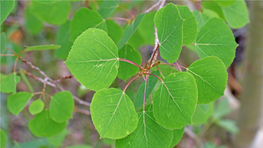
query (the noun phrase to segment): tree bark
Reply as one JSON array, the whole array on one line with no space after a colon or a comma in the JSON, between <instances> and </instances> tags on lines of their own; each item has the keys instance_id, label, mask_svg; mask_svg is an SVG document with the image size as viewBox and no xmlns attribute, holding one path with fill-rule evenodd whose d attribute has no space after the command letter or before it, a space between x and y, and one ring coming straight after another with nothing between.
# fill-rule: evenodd
<instances>
[{"instance_id":1,"label":"tree bark","mask_svg":"<svg viewBox=\"0 0 263 148\"><path fill-rule=\"evenodd\" d=\"M239 132L236 137L234 142L235 148L252 148L252 144L255 137L262 124L263 116L263 1L259 0L255 1L251 1L250 14L250 21L247 40L246 44L245 63L245 74L243 86L243 91L241 95L241 107L238 116L237 120L237 124L239 128Z\"/></svg>"}]
</instances>

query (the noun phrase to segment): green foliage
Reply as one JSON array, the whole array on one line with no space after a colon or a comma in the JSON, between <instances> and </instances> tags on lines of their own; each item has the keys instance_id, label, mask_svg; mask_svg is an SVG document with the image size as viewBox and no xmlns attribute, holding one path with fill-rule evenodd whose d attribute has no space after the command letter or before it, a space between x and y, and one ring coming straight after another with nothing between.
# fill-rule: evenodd
<instances>
[{"instance_id":1,"label":"green foliage","mask_svg":"<svg viewBox=\"0 0 263 148\"><path fill-rule=\"evenodd\" d=\"M46 45L32 46L27 46L27 49L26 47L25 51L29 51L42 50L47 50L58 49L62 46L58 45L56 45L50 44L52 45Z\"/></svg>"},{"instance_id":2,"label":"green foliage","mask_svg":"<svg viewBox=\"0 0 263 148\"><path fill-rule=\"evenodd\" d=\"M119 4L119 0L115 0L107 1L109 0L104 0L100 6L98 10L99 14L105 19L109 17L118 6Z\"/></svg>"},{"instance_id":3,"label":"green foliage","mask_svg":"<svg viewBox=\"0 0 263 148\"><path fill-rule=\"evenodd\" d=\"M179 129L183 127L188 124L192 124L192 116L194 112L196 106L197 100L197 89L195 81L193 76L188 73L184 72L179 72L181 73L174 73L167 76L160 86L158 88L154 94L153 101L153 110L154 116L157 122L164 127L168 129Z\"/></svg>"},{"instance_id":4,"label":"green foliage","mask_svg":"<svg viewBox=\"0 0 263 148\"><path fill-rule=\"evenodd\" d=\"M74 106L74 101L73 97L69 91L62 91L56 94L51 98L50 107L50 117L55 121L61 123L61 122L65 122L71 118L72 118L72 114Z\"/></svg>"},{"instance_id":5,"label":"green foliage","mask_svg":"<svg viewBox=\"0 0 263 148\"><path fill-rule=\"evenodd\" d=\"M66 129L65 128L62 132L55 136L48 138L47 139L47 140L52 146L57 147L61 147L62 145L62 143L63 141L70 131Z\"/></svg>"},{"instance_id":6,"label":"green foliage","mask_svg":"<svg viewBox=\"0 0 263 148\"><path fill-rule=\"evenodd\" d=\"M129 60L139 65L141 64L141 57L140 53L131 46L127 44L126 44L118 51L119 57L125 59ZM118 72L118 76L119 78L124 80L124 81L129 78L133 76L139 71L139 67L136 66L126 62L122 61L120 61L119 66Z\"/></svg>"},{"instance_id":7,"label":"green foliage","mask_svg":"<svg viewBox=\"0 0 263 148\"><path fill-rule=\"evenodd\" d=\"M118 24L112 20L108 20L106 21L108 36L113 40L115 44L117 44L121 37L123 32L122 27Z\"/></svg>"},{"instance_id":8,"label":"green foliage","mask_svg":"<svg viewBox=\"0 0 263 148\"><path fill-rule=\"evenodd\" d=\"M205 124L209 118L213 115L214 109L214 102L212 102L208 104L198 104L194 113L193 118L192 116L193 125L198 125ZM207 105L205 106L209 109L206 111L202 108L202 105Z\"/></svg>"},{"instance_id":9,"label":"green foliage","mask_svg":"<svg viewBox=\"0 0 263 148\"><path fill-rule=\"evenodd\" d=\"M154 148L170 148L170 146L172 142L173 135L173 131L164 128L158 124L154 118L153 113L149 111L145 112L145 111L138 113L139 121L136 130L128 136L122 139L118 140L116 140L115 147L118 148L143 148L147 147Z\"/></svg>"},{"instance_id":10,"label":"green foliage","mask_svg":"<svg viewBox=\"0 0 263 148\"><path fill-rule=\"evenodd\" d=\"M235 1L239 1L237 0L228 0L230 1L226 0L214 0L218 5L226 7L227 6L233 5L235 2Z\"/></svg>"},{"instance_id":11,"label":"green foliage","mask_svg":"<svg viewBox=\"0 0 263 148\"><path fill-rule=\"evenodd\" d=\"M4 131L5 130L0 129L0 146L1 148L5 148L6 146L7 141L6 134Z\"/></svg>"},{"instance_id":12,"label":"green foliage","mask_svg":"<svg viewBox=\"0 0 263 148\"><path fill-rule=\"evenodd\" d=\"M179 57L182 48L183 32L183 24L184 20L181 16L178 9L175 5L171 4L167 4L167 5L158 11L155 15L154 20L154 24L156 25L157 31L158 36L160 44L159 43L161 57L165 59L168 63L172 63L176 61Z\"/></svg>"},{"instance_id":13,"label":"green foliage","mask_svg":"<svg viewBox=\"0 0 263 148\"><path fill-rule=\"evenodd\" d=\"M60 123L55 122L50 116L50 114L49 110L45 110L40 113L34 116L34 117L29 123L29 128L34 135L38 137L51 137L56 135L60 133L65 128L67 123L66 122Z\"/></svg>"},{"instance_id":14,"label":"green foliage","mask_svg":"<svg viewBox=\"0 0 263 148\"><path fill-rule=\"evenodd\" d=\"M16 86L19 81L20 83L20 77L16 75L18 74L15 73L13 73L9 75L2 79L0 83L0 92L5 93L15 93L16 91Z\"/></svg>"},{"instance_id":15,"label":"green foliage","mask_svg":"<svg viewBox=\"0 0 263 148\"><path fill-rule=\"evenodd\" d=\"M196 81L197 86L198 90L198 104L206 104L211 102L217 99L223 95L224 95L224 91L226 87L227 81L227 77L228 75L226 69L224 65L220 59L216 57L206 57L206 58L198 60L193 63L188 67L187 71L193 75Z\"/></svg>"},{"instance_id":16,"label":"green foliage","mask_svg":"<svg viewBox=\"0 0 263 148\"><path fill-rule=\"evenodd\" d=\"M225 17L223 13L222 9L216 2L212 1L202 1L201 4L205 9L208 9L213 11L217 13L221 19L222 18L224 21L225 19Z\"/></svg>"},{"instance_id":17,"label":"green foliage","mask_svg":"<svg viewBox=\"0 0 263 148\"><path fill-rule=\"evenodd\" d=\"M231 28L237 29L240 28L244 27L249 21L248 8L247 10L246 2L243 0L236 0L236 2L232 5L226 7L222 7L223 12L225 16L226 21L227 21Z\"/></svg>"},{"instance_id":18,"label":"green foliage","mask_svg":"<svg viewBox=\"0 0 263 148\"><path fill-rule=\"evenodd\" d=\"M133 132L136 128L138 121L138 117L135 111L133 104L130 99L125 93L120 90L113 88L109 88L111 89L103 89L95 93L93 100L90 107L92 116L91 116L95 127L99 133L101 138L120 139L125 137Z\"/></svg>"},{"instance_id":19,"label":"green foliage","mask_svg":"<svg viewBox=\"0 0 263 148\"><path fill-rule=\"evenodd\" d=\"M0 24L2 25L2 24L7 17L11 12L14 6L14 4L15 0L11 0L5 1L7 0L1 0L0 3L0 11L1 9L0 13L1 11L0 18L0 22L1 20Z\"/></svg>"},{"instance_id":20,"label":"green foliage","mask_svg":"<svg viewBox=\"0 0 263 148\"><path fill-rule=\"evenodd\" d=\"M233 60L235 56L235 50L237 46L235 39L230 29L229 28L221 19L217 18L211 18L213 19L209 19L205 25L201 27L196 39L196 43L195 44L197 52L200 58L204 58L208 56L215 56L221 59L227 68L229 67Z\"/></svg>"},{"instance_id":21,"label":"green foliage","mask_svg":"<svg viewBox=\"0 0 263 148\"><path fill-rule=\"evenodd\" d=\"M133 22L128 26L124 29L122 37L120 40L117 45L118 49L120 49L125 45L136 30L139 25L144 17L145 15L145 13L141 13L143 14L139 14Z\"/></svg>"},{"instance_id":22,"label":"green foliage","mask_svg":"<svg viewBox=\"0 0 263 148\"><path fill-rule=\"evenodd\" d=\"M18 92L18 93L10 95L8 98L7 102L9 110L10 110L10 112L17 116L18 116L18 115L23 109L26 105L29 100L30 100L33 95L27 92Z\"/></svg>"},{"instance_id":23,"label":"green foliage","mask_svg":"<svg viewBox=\"0 0 263 148\"><path fill-rule=\"evenodd\" d=\"M196 10L195 11L194 9L193 14L195 17L197 24L197 28L199 31L201 27L206 24L206 23L209 18L210 17Z\"/></svg>"},{"instance_id":24,"label":"green foliage","mask_svg":"<svg viewBox=\"0 0 263 148\"><path fill-rule=\"evenodd\" d=\"M91 146L87 145L77 145L73 146L69 146L66 148L93 148Z\"/></svg>"},{"instance_id":25,"label":"green foliage","mask_svg":"<svg viewBox=\"0 0 263 148\"><path fill-rule=\"evenodd\" d=\"M30 106L29 108L29 112L33 115L37 114L41 112L42 112L42 109L43 111L45 104L44 106L44 102L40 99L36 99L38 100L33 101Z\"/></svg>"},{"instance_id":26,"label":"green foliage","mask_svg":"<svg viewBox=\"0 0 263 148\"><path fill-rule=\"evenodd\" d=\"M59 49L55 50L55 57L58 58L62 59L66 59L71 48L71 47L73 44L70 40L70 21L66 21L65 23L60 26L59 27L57 32L56 41L56 45L60 45L61 47Z\"/></svg>"},{"instance_id":27,"label":"green foliage","mask_svg":"<svg viewBox=\"0 0 263 148\"><path fill-rule=\"evenodd\" d=\"M27 8L26 9L24 14L25 20L25 27L28 32L33 35L35 35L39 33L40 33L40 32L43 28L43 24L32 12L30 8L31 7Z\"/></svg>"},{"instance_id":28,"label":"green foliage","mask_svg":"<svg viewBox=\"0 0 263 148\"><path fill-rule=\"evenodd\" d=\"M34 91L32 86L27 78L25 74L25 70L21 69L20 70L20 75L22 79L26 84L31 93L34 93Z\"/></svg>"},{"instance_id":29,"label":"green foliage","mask_svg":"<svg viewBox=\"0 0 263 148\"><path fill-rule=\"evenodd\" d=\"M70 12L70 3L67 1L60 1L53 3L41 3L34 1L32 1L30 7L30 8L32 12L36 17L42 21L46 22L50 24L56 25L60 25L66 22L68 18L68 16Z\"/></svg>"},{"instance_id":30,"label":"green foliage","mask_svg":"<svg viewBox=\"0 0 263 148\"><path fill-rule=\"evenodd\" d=\"M231 120L219 120L215 122L217 123L216 124L223 128L227 131L229 131L229 132L234 134L238 132L238 128L235 123L235 121Z\"/></svg>"},{"instance_id":31,"label":"green foliage","mask_svg":"<svg viewBox=\"0 0 263 148\"><path fill-rule=\"evenodd\" d=\"M170 147L172 148L178 144L182 137L184 133L184 128L176 130L173 130L173 139Z\"/></svg>"},{"instance_id":32,"label":"green foliage","mask_svg":"<svg viewBox=\"0 0 263 148\"><path fill-rule=\"evenodd\" d=\"M87 29L92 28L96 28L103 29L105 32L107 29L106 24L104 19L100 15L97 11L91 10L90 10L87 8L80 8L75 14L71 22L70 27L70 37L71 41L73 41Z\"/></svg>"},{"instance_id":33,"label":"green foliage","mask_svg":"<svg viewBox=\"0 0 263 148\"><path fill-rule=\"evenodd\" d=\"M1 42L0 49L0 53L4 53L6 46L6 36L4 32L1 32L0 37Z\"/></svg>"},{"instance_id":34,"label":"green foliage","mask_svg":"<svg viewBox=\"0 0 263 148\"><path fill-rule=\"evenodd\" d=\"M119 66L118 53L117 47L107 34L107 33L102 30L98 29L89 29L84 32L76 39L67 59L65 63L68 67L71 72L81 84L90 89L96 91L100 89L109 87L117 75L117 70ZM89 40L89 42L86 41Z\"/></svg>"}]
</instances>

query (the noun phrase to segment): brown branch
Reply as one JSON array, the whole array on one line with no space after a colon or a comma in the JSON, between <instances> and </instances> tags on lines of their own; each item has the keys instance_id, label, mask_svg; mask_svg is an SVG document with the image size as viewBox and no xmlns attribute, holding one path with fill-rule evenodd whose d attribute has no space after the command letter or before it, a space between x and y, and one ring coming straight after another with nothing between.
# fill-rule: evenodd
<instances>
[{"instance_id":1,"label":"brown branch","mask_svg":"<svg viewBox=\"0 0 263 148\"><path fill-rule=\"evenodd\" d=\"M90 111L85 110L75 107L75 111L79 113L82 113L86 115L91 115Z\"/></svg>"},{"instance_id":2,"label":"brown branch","mask_svg":"<svg viewBox=\"0 0 263 148\"><path fill-rule=\"evenodd\" d=\"M58 83L62 81L64 79L69 79L74 77L71 75L67 76L64 76L61 78L57 80L52 81L55 83Z\"/></svg>"}]
</instances>

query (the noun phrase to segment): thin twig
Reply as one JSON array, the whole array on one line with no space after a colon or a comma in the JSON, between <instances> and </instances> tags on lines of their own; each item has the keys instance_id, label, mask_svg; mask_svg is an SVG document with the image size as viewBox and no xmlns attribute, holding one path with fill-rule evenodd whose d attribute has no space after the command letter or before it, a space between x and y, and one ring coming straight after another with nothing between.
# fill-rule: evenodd
<instances>
[{"instance_id":1,"label":"thin twig","mask_svg":"<svg viewBox=\"0 0 263 148\"><path fill-rule=\"evenodd\" d=\"M64 76L61 78L57 80L52 81L55 83L58 83L62 81L64 79L69 79L74 77L71 75L67 76Z\"/></svg>"},{"instance_id":2,"label":"thin twig","mask_svg":"<svg viewBox=\"0 0 263 148\"><path fill-rule=\"evenodd\" d=\"M144 94L143 107L143 111L145 111L145 103L146 99L144 98L146 98L146 94L147 82L147 77L146 75L145 81Z\"/></svg>"},{"instance_id":3,"label":"thin twig","mask_svg":"<svg viewBox=\"0 0 263 148\"><path fill-rule=\"evenodd\" d=\"M125 8L119 5L118 6L118 7L124 10L134 19L135 18L134 15Z\"/></svg>"},{"instance_id":4,"label":"thin twig","mask_svg":"<svg viewBox=\"0 0 263 148\"><path fill-rule=\"evenodd\" d=\"M156 7L163 1L159 0L158 2L151 7L147 9L144 13L147 13L151 11Z\"/></svg>"},{"instance_id":5,"label":"thin twig","mask_svg":"<svg viewBox=\"0 0 263 148\"><path fill-rule=\"evenodd\" d=\"M91 115L90 111L85 110L75 107L75 111L81 113L85 114L86 115Z\"/></svg>"},{"instance_id":6,"label":"thin twig","mask_svg":"<svg viewBox=\"0 0 263 148\"><path fill-rule=\"evenodd\" d=\"M180 65L179 66L178 62L176 62L177 67L179 68L180 72L182 72Z\"/></svg>"},{"instance_id":7,"label":"thin twig","mask_svg":"<svg viewBox=\"0 0 263 148\"><path fill-rule=\"evenodd\" d=\"M123 20L128 22L129 20L130 22L130 19L118 17L110 17L112 18L108 18L104 20L115 20L113 19L118 20Z\"/></svg>"},{"instance_id":8,"label":"thin twig","mask_svg":"<svg viewBox=\"0 0 263 148\"><path fill-rule=\"evenodd\" d=\"M154 74L149 73L145 73L143 74L155 76L157 78L162 82L164 81L161 79L161 78Z\"/></svg>"},{"instance_id":9,"label":"thin twig","mask_svg":"<svg viewBox=\"0 0 263 148\"><path fill-rule=\"evenodd\" d=\"M46 86L48 79L46 78L45 77L42 90L43 94L45 92Z\"/></svg>"},{"instance_id":10,"label":"thin twig","mask_svg":"<svg viewBox=\"0 0 263 148\"><path fill-rule=\"evenodd\" d=\"M0 54L0 56L16 56L13 54Z\"/></svg>"},{"instance_id":11,"label":"thin twig","mask_svg":"<svg viewBox=\"0 0 263 148\"><path fill-rule=\"evenodd\" d=\"M139 75L136 76L128 82L123 90L124 93L130 84L132 82L139 77L141 76Z\"/></svg>"},{"instance_id":12,"label":"thin twig","mask_svg":"<svg viewBox=\"0 0 263 148\"><path fill-rule=\"evenodd\" d=\"M134 65L138 67L142 70L144 70L144 68L137 64L133 62L126 59L118 58L120 62L121 61L127 62Z\"/></svg>"}]
</instances>

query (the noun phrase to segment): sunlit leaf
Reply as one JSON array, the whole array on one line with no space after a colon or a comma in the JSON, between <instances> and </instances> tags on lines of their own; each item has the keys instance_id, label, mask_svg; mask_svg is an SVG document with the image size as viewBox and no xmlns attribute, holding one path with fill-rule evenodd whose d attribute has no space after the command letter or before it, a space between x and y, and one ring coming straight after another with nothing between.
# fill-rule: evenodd
<instances>
[{"instance_id":1,"label":"sunlit leaf","mask_svg":"<svg viewBox=\"0 0 263 148\"><path fill-rule=\"evenodd\" d=\"M224 7L229 6L234 4L236 0L218 0L214 0L217 4ZM240 0L237 0L238 1Z\"/></svg>"},{"instance_id":2,"label":"sunlit leaf","mask_svg":"<svg viewBox=\"0 0 263 148\"><path fill-rule=\"evenodd\" d=\"M136 30L139 25L144 17L145 15L145 13L141 13L143 14L139 14L133 22L128 26L124 29L123 35L121 39L120 40L117 45L118 49L120 49L125 45Z\"/></svg>"},{"instance_id":3,"label":"sunlit leaf","mask_svg":"<svg viewBox=\"0 0 263 148\"><path fill-rule=\"evenodd\" d=\"M58 93L51 97L50 108L50 117L55 121L61 123L61 122L65 122L71 118L72 118L72 114L74 106L74 100L72 94L68 91L62 91Z\"/></svg>"},{"instance_id":4,"label":"sunlit leaf","mask_svg":"<svg viewBox=\"0 0 263 148\"><path fill-rule=\"evenodd\" d=\"M222 18L224 21L225 19L225 17L222 10L221 6L219 6L216 2L212 1L202 1L201 4L205 9L208 9L213 11L217 13L221 19Z\"/></svg>"},{"instance_id":5,"label":"sunlit leaf","mask_svg":"<svg viewBox=\"0 0 263 148\"><path fill-rule=\"evenodd\" d=\"M107 27L105 21L102 17L97 11L91 10L87 8L81 8L75 13L70 25L70 40L73 41L86 30L90 28L97 28L102 29L105 31L107 31Z\"/></svg>"},{"instance_id":6,"label":"sunlit leaf","mask_svg":"<svg viewBox=\"0 0 263 148\"><path fill-rule=\"evenodd\" d=\"M197 101L197 90L196 83L193 76L191 74L184 72L178 72L180 73L175 73L171 74L165 78L164 82L160 85L154 94L153 101L153 110L154 116L157 122L164 127L168 129L179 129L183 127L188 124L192 124L192 118L196 105Z\"/></svg>"},{"instance_id":7,"label":"sunlit leaf","mask_svg":"<svg viewBox=\"0 0 263 148\"><path fill-rule=\"evenodd\" d=\"M1 148L5 148L6 146L7 141L6 134L1 128L0 131L0 138L1 138L0 142L0 146Z\"/></svg>"},{"instance_id":8,"label":"sunlit leaf","mask_svg":"<svg viewBox=\"0 0 263 148\"><path fill-rule=\"evenodd\" d=\"M31 93L25 92L18 92L18 93L10 95L7 100L8 108L10 111L12 113L17 116L18 116L18 115L23 109L25 107L27 103L33 95Z\"/></svg>"},{"instance_id":9,"label":"sunlit leaf","mask_svg":"<svg viewBox=\"0 0 263 148\"><path fill-rule=\"evenodd\" d=\"M207 57L203 59L198 60L191 64L187 69L187 71L193 75L196 81L198 90L198 104L206 104L211 102L217 99L223 95L224 95L224 91L226 87L228 74L227 73L226 69L223 63L219 58L213 56L211 57Z\"/></svg>"},{"instance_id":10,"label":"sunlit leaf","mask_svg":"<svg viewBox=\"0 0 263 148\"><path fill-rule=\"evenodd\" d=\"M62 123L58 123L53 120L52 119L49 114L49 110L45 110L40 113L34 116L32 120L30 121L29 122L29 128L32 133L36 136L39 137L51 137L56 135L60 133L65 128L67 123L66 122Z\"/></svg>"},{"instance_id":11,"label":"sunlit leaf","mask_svg":"<svg viewBox=\"0 0 263 148\"><path fill-rule=\"evenodd\" d=\"M161 57L168 61L166 62L172 63L176 61L179 57L182 48L183 30L183 19L180 14L178 8L173 4L169 4L164 7L158 10L159 11L155 14L154 21L155 25L157 29L157 32L160 44L159 43Z\"/></svg>"},{"instance_id":12,"label":"sunlit leaf","mask_svg":"<svg viewBox=\"0 0 263 148\"><path fill-rule=\"evenodd\" d=\"M29 107L29 112L33 115L37 114L41 112L42 112L42 109L43 111L45 104L44 106L44 102L40 99L36 99L38 100L33 101Z\"/></svg>"},{"instance_id":13,"label":"sunlit leaf","mask_svg":"<svg viewBox=\"0 0 263 148\"><path fill-rule=\"evenodd\" d=\"M32 46L27 46L27 49L26 47L25 51L29 51L42 50L47 50L58 49L62 46L58 45L56 45L50 44L52 45L46 45Z\"/></svg>"},{"instance_id":14,"label":"sunlit leaf","mask_svg":"<svg viewBox=\"0 0 263 148\"><path fill-rule=\"evenodd\" d=\"M141 64L141 57L140 53L131 46L127 44L126 44L118 51L119 57L123 59L126 59L135 63L139 65ZM133 76L139 71L139 67L136 66L126 62L122 61L120 61L120 63L118 71L118 76L119 78L124 80L124 81L129 78Z\"/></svg>"},{"instance_id":15,"label":"sunlit leaf","mask_svg":"<svg viewBox=\"0 0 263 148\"><path fill-rule=\"evenodd\" d=\"M199 30L195 45L199 56L200 58L204 58L208 56L215 56L221 59L227 68L228 67L229 67L233 60L235 56L235 52L237 45L235 41L235 39L231 30L225 23L224 21L218 18L211 18L213 19L209 19L205 25L201 27L200 32Z\"/></svg>"},{"instance_id":16,"label":"sunlit leaf","mask_svg":"<svg viewBox=\"0 0 263 148\"><path fill-rule=\"evenodd\" d=\"M119 0L114 0L108 1L110 0L104 0L100 6L98 10L99 14L105 19L109 17L118 6L119 4Z\"/></svg>"},{"instance_id":17,"label":"sunlit leaf","mask_svg":"<svg viewBox=\"0 0 263 148\"><path fill-rule=\"evenodd\" d=\"M194 9L193 14L195 17L197 23L197 27L199 31L200 29L203 25L205 25L205 24L209 18L209 16L208 16L204 14L203 14L197 10L195 10Z\"/></svg>"},{"instance_id":18,"label":"sunlit leaf","mask_svg":"<svg viewBox=\"0 0 263 148\"><path fill-rule=\"evenodd\" d=\"M74 76L81 84L90 89L96 91L100 89L109 87L113 81L116 77L118 72L117 70L119 66L118 53L117 47L112 40L105 31L98 29L93 28L87 30L80 35L76 40L73 45L66 62L65 63L68 67L71 72Z\"/></svg>"},{"instance_id":19,"label":"sunlit leaf","mask_svg":"<svg viewBox=\"0 0 263 148\"><path fill-rule=\"evenodd\" d=\"M173 130L173 138L172 143L170 147L172 148L178 144L182 137L184 133L184 128L185 130L184 126L183 128L177 130Z\"/></svg>"},{"instance_id":20,"label":"sunlit leaf","mask_svg":"<svg viewBox=\"0 0 263 148\"><path fill-rule=\"evenodd\" d=\"M101 138L120 139L125 137L130 134L136 129L138 121L138 117L135 111L133 104L130 99L125 93L120 90L113 88L109 88L111 89L103 89L95 93L94 97L93 97L90 109L91 109L91 114L92 120L96 129L99 133Z\"/></svg>"},{"instance_id":21,"label":"sunlit leaf","mask_svg":"<svg viewBox=\"0 0 263 148\"><path fill-rule=\"evenodd\" d=\"M12 0L1 0L0 3L0 11L1 9L0 13L1 11L0 18L0 22L1 20L0 24L2 25L2 24L7 17L11 12L14 6L14 2L16 1Z\"/></svg>"}]
</instances>

